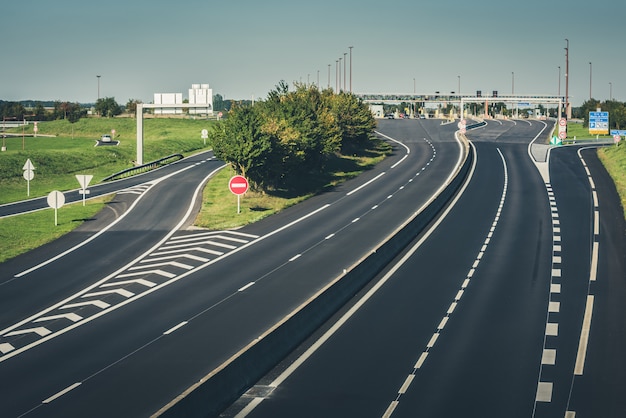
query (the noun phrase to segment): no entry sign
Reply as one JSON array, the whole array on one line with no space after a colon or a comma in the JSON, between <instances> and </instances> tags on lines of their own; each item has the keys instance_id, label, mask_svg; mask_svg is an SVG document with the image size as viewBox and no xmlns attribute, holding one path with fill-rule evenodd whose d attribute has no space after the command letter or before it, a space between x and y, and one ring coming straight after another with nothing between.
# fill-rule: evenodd
<instances>
[{"instance_id":1,"label":"no entry sign","mask_svg":"<svg viewBox=\"0 0 626 418\"><path fill-rule=\"evenodd\" d=\"M240 175L234 175L229 181L229 188L232 193L236 195L242 195L248 190L249 186L248 182L246 178Z\"/></svg>"}]
</instances>

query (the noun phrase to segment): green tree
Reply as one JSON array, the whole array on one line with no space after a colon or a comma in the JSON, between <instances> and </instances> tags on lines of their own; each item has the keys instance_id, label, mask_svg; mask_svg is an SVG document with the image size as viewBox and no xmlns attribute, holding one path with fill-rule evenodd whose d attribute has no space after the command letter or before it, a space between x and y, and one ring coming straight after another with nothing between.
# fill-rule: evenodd
<instances>
[{"instance_id":1,"label":"green tree","mask_svg":"<svg viewBox=\"0 0 626 418\"><path fill-rule=\"evenodd\" d=\"M127 112L131 114L132 115L136 114L137 106L137 104L142 103L140 100L134 99L129 99L127 102L125 107Z\"/></svg>"},{"instance_id":2,"label":"green tree","mask_svg":"<svg viewBox=\"0 0 626 418\"><path fill-rule=\"evenodd\" d=\"M212 126L210 136L215 156L231 164L235 172L248 178L254 187L262 186L268 157L272 151L272 145L267 136L261 132L258 113L254 107L239 107L235 106L231 110L227 118Z\"/></svg>"},{"instance_id":3,"label":"green tree","mask_svg":"<svg viewBox=\"0 0 626 418\"><path fill-rule=\"evenodd\" d=\"M101 116L108 117L113 117L118 115L122 113L122 110L119 104L115 101L114 97L109 97L105 98L101 98L96 101L95 108L96 112Z\"/></svg>"}]
</instances>

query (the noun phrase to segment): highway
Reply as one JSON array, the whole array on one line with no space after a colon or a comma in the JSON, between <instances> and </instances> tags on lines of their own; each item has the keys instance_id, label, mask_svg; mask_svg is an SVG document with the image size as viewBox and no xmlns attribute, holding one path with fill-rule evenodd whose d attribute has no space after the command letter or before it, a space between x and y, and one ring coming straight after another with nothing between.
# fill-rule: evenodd
<instances>
[{"instance_id":1,"label":"highway","mask_svg":"<svg viewBox=\"0 0 626 418\"><path fill-rule=\"evenodd\" d=\"M93 221L62 239L0 265L0 374L3 384L0 396L4 416L49 417L148 416L157 412L174 416L181 403L169 403L204 378L210 382L233 358L270 339L264 336L295 310L310 303L312 297L353 270L396 230L425 206L451 180L464 157L464 149L454 137L455 124L440 125L440 121L380 121L379 130L393 143L394 155L360 177L255 224L233 231L189 230L201 185L223 164L206 154L178 162L173 169L132 187L133 193L119 193L109 207ZM193 405L195 413L212 413L226 406L220 394ZM271 365L269 361L245 370L244 380L254 382ZM312 323L325 319L323 311ZM288 352L290 344L277 345Z\"/></svg>"},{"instance_id":2,"label":"highway","mask_svg":"<svg viewBox=\"0 0 626 418\"><path fill-rule=\"evenodd\" d=\"M624 353L626 349L626 317L622 306L626 295L626 231L619 202L612 184L591 149L578 152L580 147L565 147L551 150L548 164L543 160L533 162L528 144L550 128L542 121L493 121L466 134L475 147L476 164L461 194L446 213L368 286L280 365L266 375L220 417L450 417L626 417L626 371Z\"/></svg>"}]
</instances>

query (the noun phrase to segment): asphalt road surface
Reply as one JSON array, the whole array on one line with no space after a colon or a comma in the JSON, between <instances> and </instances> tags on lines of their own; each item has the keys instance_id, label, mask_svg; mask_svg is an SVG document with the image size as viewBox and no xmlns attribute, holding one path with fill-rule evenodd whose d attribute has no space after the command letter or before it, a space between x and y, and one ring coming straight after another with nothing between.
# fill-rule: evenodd
<instances>
[{"instance_id":1,"label":"asphalt road surface","mask_svg":"<svg viewBox=\"0 0 626 418\"><path fill-rule=\"evenodd\" d=\"M362 176L261 222L233 231L210 231L189 229L202 185L223 164L206 154L179 162L170 169L120 192L104 212L75 232L55 242L0 265L0 369L3 416L51 417L149 416L226 362L325 286L351 268L425 205L455 172L463 150L454 136L455 125L440 125L440 121L381 121L379 128L394 146L394 154ZM207 411L214 407L208 399Z\"/></svg>"},{"instance_id":2,"label":"asphalt road surface","mask_svg":"<svg viewBox=\"0 0 626 418\"><path fill-rule=\"evenodd\" d=\"M626 364L626 318L623 301L626 297L626 231L615 188L590 149L577 154L578 147L552 149L548 163L531 159L530 142L551 128L541 121L489 121L487 125L467 133L476 150L476 165L462 193L432 229L416 239L412 246L328 323L220 416L225 417L450 417L626 417Z\"/></svg>"}]
</instances>

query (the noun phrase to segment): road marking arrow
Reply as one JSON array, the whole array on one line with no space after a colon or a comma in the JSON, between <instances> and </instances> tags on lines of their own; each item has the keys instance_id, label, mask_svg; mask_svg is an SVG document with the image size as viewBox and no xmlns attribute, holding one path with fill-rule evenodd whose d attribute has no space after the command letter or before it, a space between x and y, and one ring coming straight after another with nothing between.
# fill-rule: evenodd
<instances>
[{"instance_id":1,"label":"road marking arrow","mask_svg":"<svg viewBox=\"0 0 626 418\"><path fill-rule=\"evenodd\" d=\"M120 295L128 298L134 296L134 293L131 292L124 289L112 289L110 290L90 293L88 294L82 295L83 298L95 296L99 296L104 295L116 293Z\"/></svg>"},{"instance_id":2,"label":"road marking arrow","mask_svg":"<svg viewBox=\"0 0 626 418\"><path fill-rule=\"evenodd\" d=\"M42 327L35 327L37 328L32 328L19 330L15 331L5 334L5 336L9 336L22 335L31 333L35 333L42 337L51 334L51 331L46 328Z\"/></svg>"},{"instance_id":3,"label":"road marking arrow","mask_svg":"<svg viewBox=\"0 0 626 418\"><path fill-rule=\"evenodd\" d=\"M143 285L147 287L152 287L156 286L156 283L143 279L137 279L135 280L130 280L117 282L109 283L102 284L100 287L108 287L122 285L135 283Z\"/></svg>"},{"instance_id":4,"label":"road marking arrow","mask_svg":"<svg viewBox=\"0 0 626 418\"><path fill-rule=\"evenodd\" d=\"M32 322L37 322L50 321L58 319L67 319L73 322L77 322L84 318L74 313L71 313L67 314L63 314L55 315L44 317L39 318Z\"/></svg>"},{"instance_id":5,"label":"road marking arrow","mask_svg":"<svg viewBox=\"0 0 626 418\"><path fill-rule=\"evenodd\" d=\"M176 277L176 274L171 273L161 270L151 270L149 271L144 271L133 273L122 274L117 276L119 278L136 276L150 274L157 274L167 278L172 278Z\"/></svg>"},{"instance_id":6,"label":"road marking arrow","mask_svg":"<svg viewBox=\"0 0 626 418\"><path fill-rule=\"evenodd\" d=\"M92 301L79 302L65 305L59 308L60 309L69 309L77 307L81 307L86 306L93 305L102 309L106 309L111 305L103 301L98 300L94 300Z\"/></svg>"},{"instance_id":7,"label":"road marking arrow","mask_svg":"<svg viewBox=\"0 0 626 418\"><path fill-rule=\"evenodd\" d=\"M11 344L7 343L4 343L0 344L0 352L3 354L5 354L15 349Z\"/></svg>"}]
</instances>

